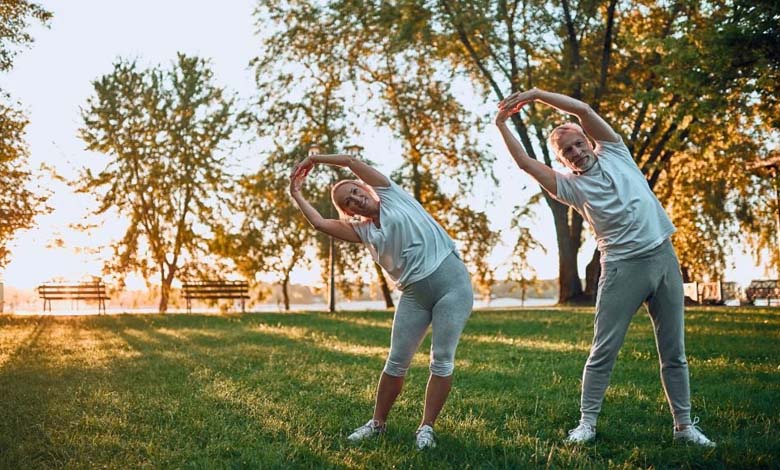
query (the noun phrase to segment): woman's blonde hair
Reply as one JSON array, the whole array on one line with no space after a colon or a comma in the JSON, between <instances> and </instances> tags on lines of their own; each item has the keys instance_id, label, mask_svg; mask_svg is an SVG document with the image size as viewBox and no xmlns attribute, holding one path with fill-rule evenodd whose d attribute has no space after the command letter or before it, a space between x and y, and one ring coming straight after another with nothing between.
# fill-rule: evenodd
<instances>
[{"instance_id":1,"label":"woman's blonde hair","mask_svg":"<svg viewBox=\"0 0 780 470\"><path fill-rule=\"evenodd\" d=\"M338 205L335 199L335 194L337 189L349 183L354 184L362 188L370 194L377 200L379 199L375 191L371 186L360 180L341 180L334 184L331 190L331 200L339 215L339 218L344 221L348 221L357 216L353 215L351 216L344 211L343 208Z\"/></svg>"}]
</instances>

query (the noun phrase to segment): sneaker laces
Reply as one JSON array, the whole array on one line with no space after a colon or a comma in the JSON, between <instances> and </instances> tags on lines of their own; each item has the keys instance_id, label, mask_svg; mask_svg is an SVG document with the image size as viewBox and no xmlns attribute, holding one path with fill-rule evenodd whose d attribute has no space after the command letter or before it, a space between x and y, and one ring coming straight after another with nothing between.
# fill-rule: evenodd
<instances>
[{"instance_id":1,"label":"sneaker laces","mask_svg":"<svg viewBox=\"0 0 780 470\"><path fill-rule=\"evenodd\" d=\"M582 434L582 433L595 431L594 427L591 425L587 423L580 423L578 426L568 431L568 436L572 436L576 434Z\"/></svg>"},{"instance_id":2,"label":"sneaker laces","mask_svg":"<svg viewBox=\"0 0 780 470\"><path fill-rule=\"evenodd\" d=\"M700 417L694 417L691 423L684 428L677 432L684 432L689 430L691 431L695 431L703 435L703 430L697 425L700 421ZM677 431L677 429L674 430Z\"/></svg>"},{"instance_id":3,"label":"sneaker laces","mask_svg":"<svg viewBox=\"0 0 780 470\"><path fill-rule=\"evenodd\" d=\"M698 425L699 421L700 423L700 418L695 416L690 425L690 428L694 429L700 432L702 432L701 428Z\"/></svg>"},{"instance_id":4,"label":"sneaker laces","mask_svg":"<svg viewBox=\"0 0 780 470\"><path fill-rule=\"evenodd\" d=\"M699 444L710 446L714 446L714 442L707 437L703 432L703 430L697 425L700 421L700 417L695 417L690 424L680 432L683 433L687 432L690 436L690 440L694 441Z\"/></svg>"},{"instance_id":5,"label":"sneaker laces","mask_svg":"<svg viewBox=\"0 0 780 470\"><path fill-rule=\"evenodd\" d=\"M428 447L435 447L435 434L432 427L428 425L423 425L418 428L416 432L416 439L418 448L422 449Z\"/></svg>"},{"instance_id":6,"label":"sneaker laces","mask_svg":"<svg viewBox=\"0 0 780 470\"><path fill-rule=\"evenodd\" d=\"M352 440L358 439L362 439L375 434L382 434L385 430L385 425L379 425L376 420L372 419L365 424L357 428L353 432L348 438Z\"/></svg>"}]
</instances>

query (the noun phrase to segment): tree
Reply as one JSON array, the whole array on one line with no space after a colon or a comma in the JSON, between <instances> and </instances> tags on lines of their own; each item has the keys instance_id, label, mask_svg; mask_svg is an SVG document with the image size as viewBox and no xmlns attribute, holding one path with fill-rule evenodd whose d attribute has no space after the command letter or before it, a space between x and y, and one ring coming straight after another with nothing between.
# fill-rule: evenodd
<instances>
[{"instance_id":1,"label":"tree","mask_svg":"<svg viewBox=\"0 0 780 470\"><path fill-rule=\"evenodd\" d=\"M254 124L260 137L270 137L275 141L273 153L269 155L278 169L277 174L287 189L290 171L312 145L318 145L322 152L343 152L350 142L349 136L357 133L346 118L348 112L343 86L347 81L343 59L323 37L321 29L312 30L308 27L320 16L316 7L306 4L283 12L269 1L262 9L258 9L259 21L265 24L282 22L287 26L282 30L262 35L263 53L253 61L257 79L260 99L254 111ZM340 242L317 232L311 239L322 267L321 273L331 279L327 284L338 289L343 295L350 297L360 292L367 285L363 276L370 264L367 252L359 245ZM329 187L338 180L353 176L344 170L319 166L309 176L305 193L325 217L337 217L330 201ZM392 307L393 303L386 278L380 267L373 262L375 272L388 307ZM293 218L302 219L301 214L293 213ZM288 190L278 196L287 198ZM290 14L282 20L280 15ZM288 221L291 226L298 222Z\"/></svg>"},{"instance_id":2,"label":"tree","mask_svg":"<svg viewBox=\"0 0 780 470\"><path fill-rule=\"evenodd\" d=\"M451 93L451 77L442 76L441 70L419 59L420 52L400 57L390 55L391 46L384 43L382 30L375 41L364 38L352 44L361 44L360 50L350 52L351 64L362 72L362 80L369 86L378 88L382 103L371 111L376 123L390 127L402 142L404 162L393 174L438 221L464 248L464 261L472 267L478 290L488 298L494 281L494 270L486 260L499 239L499 234L491 229L486 215L471 208L464 201L476 177L488 173L493 159L479 150L473 133L481 128ZM460 190L444 192L441 181L447 181Z\"/></svg>"},{"instance_id":3,"label":"tree","mask_svg":"<svg viewBox=\"0 0 780 470\"><path fill-rule=\"evenodd\" d=\"M745 143L735 150L754 160L740 171L736 171L730 176L741 183L729 185L731 190L740 192L740 198L731 204L737 216L738 225L734 238L748 243L760 264L763 252L768 254L767 266L775 266L775 272L780 274L780 187L780 156L777 152L780 129L780 48L777 43L780 36L780 3L764 0L757 1L737 0L706 34L707 49L711 52L712 69L721 71L717 76L725 84L724 89L736 90L751 97L751 105L740 119L732 119L730 124L748 128L747 137L743 137Z\"/></svg>"},{"instance_id":4,"label":"tree","mask_svg":"<svg viewBox=\"0 0 780 470\"><path fill-rule=\"evenodd\" d=\"M269 157L256 174L246 175L239 180L234 200L230 203L234 214L238 215L241 219L237 230L229 230L219 229L214 239L212 251L232 259L241 274L249 278L255 278L258 273L274 273L278 275L283 297L284 310L290 310L289 284L291 271L301 263L307 264L306 251L315 235L313 229L299 213L298 209L287 195L289 184L285 176L290 171L287 163L290 158L282 154L281 158ZM294 152L297 156L301 152Z\"/></svg>"},{"instance_id":5,"label":"tree","mask_svg":"<svg viewBox=\"0 0 780 470\"><path fill-rule=\"evenodd\" d=\"M443 1L419 3L425 11L408 22L417 26L421 18L430 18L429 30L439 33L421 40L439 45L439 57L445 57L480 89L497 101L510 92L537 86L562 92L587 102L622 134L650 185L669 209L679 230L676 241L695 240L708 248L707 253L687 249L691 246L684 242L681 251L692 259L682 259L683 265L709 266L711 273L721 267L730 226L735 222L735 212L727 214L713 203L720 196L727 198L727 205L745 205L745 178L728 179L745 166L747 149L754 150L765 134L751 117L754 88L740 87L742 79L722 47L713 48L719 26L733 14L729 3L704 1L663 3L635 1L618 5L618 1ZM559 258L559 297L562 302L594 297L599 271L599 255L596 251L586 270L587 285L584 293L576 268L577 255L582 243L582 217L549 197L545 197L556 229ZM544 138L558 119L551 119L551 110L528 105L526 118L512 120L516 130L531 156L553 166ZM681 210L685 199L694 203L690 210Z\"/></svg>"},{"instance_id":6,"label":"tree","mask_svg":"<svg viewBox=\"0 0 780 470\"><path fill-rule=\"evenodd\" d=\"M533 237L529 228L523 224L533 216L533 206L537 204L543 197L543 193L537 193L529 199L525 205L519 205L514 208L511 228L518 231L517 239L512 251L511 268L509 272L508 279L517 283L521 293L521 305L524 305L527 289L531 285L536 281L536 271L528 262L528 256L530 252L536 249L540 249L546 253L545 247L537 240Z\"/></svg>"},{"instance_id":7,"label":"tree","mask_svg":"<svg viewBox=\"0 0 780 470\"><path fill-rule=\"evenodd\" d=\"M38 4L25 0L11 0L0 3L0 72L9 70L13 66L13 61L20 47L28 46L35 40L27 30L32 19L46 26L53 15Z\"/></svg>"},{"instance_id":8,"label":"tree","mask_svg":"<svg viewBox=\"0 0 780 470\"><path fill-rule=\"evenodd\" d=\"M778 100L769 96L778 89L777 81L767 77L778 77L778 62L762 57L761 46L749 56L730 37L735 23L752 29L763 23L759 16L745 15L740 3L701 2L697 4L675 3L672 12L652 11L669 30L669 44L652 59L658 67L643 71L638 68L625 76L626 83L641 83L661 98L643 107L650 110L652 118L638 113L632 125L636 157L651 186L668 209L678 230L674 237L685 279L722 278L729 241L740 243L760 235L766 225L773 222L770 214L760 214L761 200L771 193L771 185L752 179L748 168L754 160L767 157L769 149L766 143L777 139ZM687 20L678 28L680 15ZM645 39L642 44L655 44ZM637 131L641 126L650 130Z\"/></svg>"},{"instance_id":9,"label":"tree","mask_svg":"<svg viewBox=\"0 0 780 470\"><path fill-rule=\"evenodd\" d=\"M480 127L452 94L451 74L447 72L443 62L433 64L424 58L428 51L409 48L408 36L423 34L412 27L400 33L391 29L402 18L415 18L415 5L408 3L398 5L355 3L334 3L324 6L313 2L299 1L295 2L269 2L266 6L272 13L267 18L277 24L294 25L283 29L274 35L274 42L285 45L276 52L294 58L307 67L321 63L324 54L330 70L347 70L347 77L337 76L344 88L351 84L355 96L367 91L372 98L368 113L377 125L389 127L402 143L404 163L392 176L403 184L449 232L464 245L466 261L478 272L477 285L489 292L493 270L485 259L497 241L499 235L491 230L486 216L473 210L463 202L476 176L487 172L493 159L479 151L474 136ZM459 190L444 192L441 185L443 179L459 186Z\"/></svg>"},{"instance_id":10,"label":"tree","mask_svg":"<svg viewBox=\"0 0 780 470\"><path fill-rule=\"evenodd\" d=\"M769 256L769 264L775 268L775 276L780 277L780 152L770 158L754 162L749 169L759 180L755 187L765 189L757 198L759 203L754 206L744 206L740 208L740 223L754 229L747 231L751 235L748 240L757 258L761 258L762 252L766 251ZM774 226L765 222L770 219L774 219ZM771 187L772 191L767 189L767 181ZM757 230L752 226L758 226Z\"/></svg>"},{"instance_id":11,"label":"tree","mask_svg":"<svg viewBox=\"0 0 780 470\"><path fill-rule=\"evenodd\" d=\"M286 36L286 43L303 63L310 59L305 46L316 36L320 48L339 58L353 48L352 63L362 61L364 73L383 75L383 71L397 70L405 78L412 68L398 68L397 64L437 73L444 63L456 78L466 79L488 99L496 102L512 92L537 86L561 92L587 102L622 134L641 170L678 227L675 239L684 269L693 276L715 275L722 269L729 239L734 238L738 224L760 234L760 224L747 221L766 221L758 212L743 218L737 209L756 203L755 180L736 176L750 160L765 157L768 149L760 144L777 138L776 119L777 55L772 36L776 7L760 1L757 8L746 2L672 0L664 3L637 0L620 4L616 1L530 0L400 1L390 5L385 2L310 2L299 0L278 8L277 23L296 25L295 34ZM595 252L586 269L586 285L584 290L577 270L577 256L583 242L583 220L576 212L545 194L545 201L552 215L559 255L559 301L594 300L600 267L599 252ZM554 159L545 143L549 131L563 119L547 107L525 106L524 116L513 118L514 127L530 155L552 167ZM758 47L744 64L733 57L738 42L734 38L747 38Z\"/></svg>"},{"instance_id":12,"label":"tree","mask_svg":"<svg viewBox=\"0 0 780 470\"><path fill-rule=\"evenodd\" d=\"M7 245L17 232L34 227L34 217L49 210L46 201L48 196L41 191L34 191L29 188L34 175L27 168L28 149L23 139L24 129L28 122L21 112L5 105L0 102L0 269L6 265L10 257L10 251Z\"/></svg>"},{"instance_id":13,"label":"tree","mask_svg":"<svg viewBox=\"0 0 780 470\"><path fill-rule=\"evenodd\" d=\"M0 269L6 265L10 257L8 244L18 231L34 227L34 217L51 209L46 205L47 195L39 190L35 191L30 188L34 175L28 168L29 150L24 140L24 132L29 121L16 104L11 103L11 96L0 88ZM53 15L36 4L21 0L0 3L0 73L10 70L19 47L29 45L34 40L27 31L32 19L46 25Z\"/></svg>"},{"instance_id":14,"label":"tree","mask_svg":"<svg viewBox=\"0 0 780 470\"><path fill-rule=\"evenodd\" d=\"M156 272L160 283L160 313L166 312L172 283L179 275L206 270L207 246L210 221L214 220L228 181L225 169L225 158L219 151L235 131L234 99L212 83L213 77L206 60L180 54L170 70L158 68L142 69L133 61L119 60L111 73L93 82L95 93L82 111L83 125L79 132L88 149L98 152L109 160L104 169L95 175L88 169L76 183L79 191L93 194L100 204L94 215L118 213L129 220L124 237L113 245L114 256L105 266L106 271L123 277L129 272L139 272L149 282Z\"/></svg>"}]
</instances>

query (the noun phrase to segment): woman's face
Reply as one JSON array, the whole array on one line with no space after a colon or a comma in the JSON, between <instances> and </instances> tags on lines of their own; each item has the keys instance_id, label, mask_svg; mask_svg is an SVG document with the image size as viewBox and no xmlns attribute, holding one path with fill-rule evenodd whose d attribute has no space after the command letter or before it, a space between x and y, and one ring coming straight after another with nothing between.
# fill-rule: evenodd
<instances>
[{"instance_id":1,"label":"woman's face","mask_svg":"<svg viewBox=\"0 0 780 470\"><path fill-rule=\"evenodd\" d=\"M338 187L334 195L334 199L339 208L349 216L358 215L371 218L378 214L379 210L379 203L370 192L365 189L360 185L349 182Z\"/></svg>"}]
</instances>

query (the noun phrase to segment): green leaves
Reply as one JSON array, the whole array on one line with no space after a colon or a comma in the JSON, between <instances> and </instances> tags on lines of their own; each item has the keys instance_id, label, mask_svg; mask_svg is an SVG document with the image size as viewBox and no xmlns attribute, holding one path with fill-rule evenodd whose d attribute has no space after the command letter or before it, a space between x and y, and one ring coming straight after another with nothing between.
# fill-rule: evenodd
<instances>
[{"instance_id":1,"label":"green leaves","mask_svg":"<svg viewBox=\"0 0 780 470\"><path fill-rule=\"evenodd\" d=\"M615 1L513 2L439 2L432 4L438 24L431 28L451 34L460 47L446 46L446 56L494 101L509 91L537 86L571 95L590 104L622 135L657 195L670 211L679 230L676 242L693 275L700 277L722 273L727 247L735 225L739 224L750 233L759 233L772 220L758 216L759 223L745 224L731 206L744 207L749 187L767 189L767 185L738 175L750 160L766 155L769 150L765 145L777 131L777 56L766 46L768 36L778 29L767 20L777 17L777 6L766 3L704 1L659 3L639 0L617 5ZM535 143L549 165L544 137L561 118L539 112L538 107L531 107L525 120L514 124L529 153L536 156ZM576 247L563 248L573 238L580 239L579 228L549 201L556 219L560 253L571 253L566 263L576 263ZM745 44L755 44L755 50L744 51ZM748 204L757 207L761 197Z\"/></svg>"},{"instance_id":2,"label":"green leaves","mask_svg":"<svg viewBox=\"0 0 780 470\"><path fill-rule=\"evenodd\" d=\"M182 268L193 273L207 268L206 235L214 226L215 208L229 183L222 148L237 128L234 99L212 83L213 75L204 59L178 54L177 61L168 70L157 67L143 70L135 61L120 60L114 66L114 71L94 81L95 94L89 98L82 114L84 123L80 130L80 136L89 149L104 154L108 161L99 175L85 172L76 184L79 191L94 194L99 203L97 215L115 209L131 221L125 236L114 245L115 259L106 264L106 270L121 277L137 270L147 279L155 272L160 276L162 286L161 311L167 309L167 296L172 282Z\"/></svg>"},{"instance_id":3,"label":"green leaves","mask_svg":"<svg viewBox=\"0 0 780 470\"><path fill-rule=\"evenodd\" d=\"M34 217L51 209L46 204L48 196L43 190L31 188L34 173L27 168L29 152L23 136L29 119L11 101L11 96L0 89L0 268L4 267L9 260L10 254L7 244L18 231L34 227ZM51 13L36 4L23 0L0 3L0 73L10 70L17 52L16 47L28 45L34 40L27 30L32 20L37 20L46 26L51 17Z\"/></svg>"},{"instance_id":4,"label":"green leaves","mask_svg":"<svg viewBox=\"0 0 780 470\"><path fill-rule=\"evenodd\" d=\"M26 46L33 42L33 38L27 31L31 20L36 20L46 26L53 15L39 5L26 0L13 0L0 3L0 72L9 70L12 66L14 57L17 52L13 47Z\"/></svg>"},{"instance_id":5,"label":"green leaves","mask_svg":"<svg viewBox=\"0 0 780 470\"><path fill-rule=\"evenodd\" d=\"M27 168L28 150L27 146L23 139L24 130L28 123L26 117L18 110L11 107L0 101L0 269L9 261L10 253L7 245L17 232L34 227L34 219L37 215L50 211L46 203L48 196L44 191L31 188L34 178L34 173ZM6 97L0 95L0 100Z\"/></svg>"},{"instance_id":6,"label":"green leaves","mask_svg":"<svg viewBox=\"0 0 780 470\"><path fill-rule=\"evenodd\" d=\"M623 136L643 172L679 228L677 244L693 276L720 274L734 227L739 224L756 235L771 221L757 211L731 211L756 205L769 194L767 183L738 175L746 162L769 151L760 143L777 140L777 58L768 44L777 7L761 2L755 5L704 0L657 3L650 1L507 1L503 0L363 2L347 1L313 2L264 2L258 19L273 22L264 35L264 54L256 61L258 77L274 69L276 80L261 79L261 96L279 105L267 114L265 131L274 136L300 128L300 120L307 120L306 133L296 134L300 148L319 138L331 146L350 129L347 123L363 121L352 109L360 90L370 95L367 114L377 124L391 129L403 146L404 163L395 175L440 221L456 217L478 220L475 214L463 215L460 195L445 195L438 184L448 178L467 192L474 180L488 173L493 159L478 150L476 119L462 105L451 84L464 79L492 102L511 92L536 86L570 95L589 103ZM554 110L529 105L524 116L513 123L530 155L552 166L552 159L546 144L546 134L563 120ZM582 240L582 219L548 197L564 266L575 266ZM562 301L581 293L577 268L560 272ZM706 239L707 253L692 245ZM745 51L739 44L756 44L755 51Z\"/></svg>"},{"instance_id":7,"label":"green leaves","mask_svg":"<svg viewBox=\"0 0 780 470\"><path fill-rule=\"evenodd\" d=\"M279 98L270 120L279 135L284 115L309 121L310 134L300 135L300 142L319 139L329 146L353 132L350 123L359 129L368 117L376 125L390 129L402 145L403 164L394 175L465 247L466 257L486 275L480 277L489 285L493 274L486 261L487 254L496 243L497 234L491 231L485 215L469 209L463 201L477 177L490 175L493 156L481 151L475 139L481 128L479 121L457 98L453 86L453 73L449 65L436 50L443 37L434 27L432 9L422 1L407 0L394 3L338 1L323 4L312 2L266 2L267 15L281 28L264 42L268 48L262 58L256 61L265 71L272 64L281 69L305 68L297 82L286 76L278 80L263 79L260 91ZM459 191L444 193L439 185L445 179L459 186ZM289 99L294 83L298 85L300 99ZM322 198L321 208L330 207L327 198ZM350 256L352 267L363 263Z\"/></svg>"}]
</instances>

